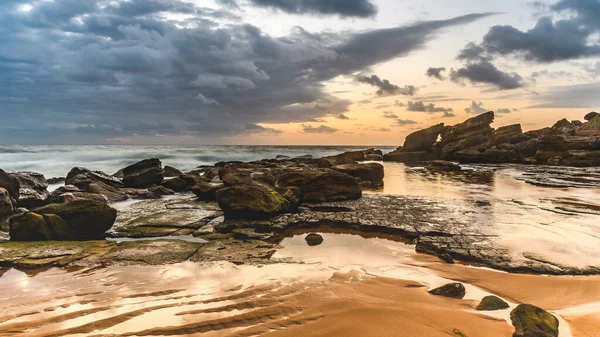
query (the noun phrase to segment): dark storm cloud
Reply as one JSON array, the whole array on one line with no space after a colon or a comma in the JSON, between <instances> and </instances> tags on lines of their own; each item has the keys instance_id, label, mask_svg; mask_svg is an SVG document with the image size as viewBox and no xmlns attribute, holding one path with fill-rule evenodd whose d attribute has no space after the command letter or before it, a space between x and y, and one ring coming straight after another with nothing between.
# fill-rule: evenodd
<instances>
[{"instance_id":1,"label":"dark storm cloud","mask_svg":"<svg viewBox=\"0 0 600 337\"><path fill-rule=\"evenodd\" d=\"M440 80L444 80L445 79L443 75L441 73L447 69L444 67L437 67L439 68L429 67L427 71L427 76L430 77L436 78Z\"/></svg>"},{"instance_id":2,"label":"dark storm cloud","mask_svg":"<svg viewBox=\"0 0 600 337\"><path fill-rule=\"evenodd\" d=\"M390 83L389 80L379 78L377 75L372 75L370 76L358 76L357 81L361 83L365 83L379 88L376 94L380 96L401 95L412 96L416 93L417 89L412 85L408 85L404 87L400 87L397 85Z\"/></svg>"},{"instance_id":3,"label":"dark storm cloud","mask_svg":"<svg viewBox=\"0 0 600 337\"><path fill-rule=\"evenodd\" d=\"M394 28L342 34L313 34L297 28L287 36L271 37L252 25L240 23L229 12L192 6L186 1L120 1L65 0L61 1L30 1L33 7L29 11L19 10L20 1L0 2L0 102L0 142L48 142L60 135L73 134L79 137L115 137L136 134L160 134L205 137L215 137L266 131L249 125L268 123L308 122L346 112L352 102L333 96L325 91L322 83L338 76L351 74L422 48L441 29L474 21L487 15L475 14L442 21L430 21ZM187 14L182 21L164 19L164 13Z\"/></svg>"},{"instance_id":4,"label":"dark storm cloud","mask_svg":"<svg viewBox=\"0 0 600 337\"><path fill-rule=\"evenodd\" d=\"M548 62L598 56L600 55L600 45L597 40L592 37L600 31L600 2L596 0L561 0L550 7L551 14L567 15L565 19L555 20L548 16L540 18L534 27L526 31L522 31L512 26L493 26L485 36L481 44L470 43L459 53L459 59L474 60L478 59L485 55L492 57L498 55L513 55L520 56L529 61Z\"/></svg>"},{"instance_id":5,"label":"dark storm cloud","mask_svg":"<svg viewBox=\"0 0 600 337\"><path fill-rule=\"evenodd\" d=\"M252 4L263 7L267 7L277 9L288 13L297 14L303 14L338 15L344 17L374 17L377 13L377 7L369 0L283 0L249 0Z\"/></svg>"},{"instance_id":6,"label":"dark storm cloud","mask_svg":"<svg viewBox=\"0 0 600 337\"><path fill-rule=\"evenodd\" d=\"M431 113L444 112L444 113L448 112L448 113L453 111L453 109L451 108L436 107L433 103L426 104L422 101L419 101L415 102L409 101L407 104L407 109L408 111L417 112L424 112Z\"/></svg>"},{"instance_id":7,"label":"dark storm cloud","mask_svg":"<svg viewBox=\"0 0 600 337\"><path fill-rule=\"evenodd\" d=\"M464 67L459 69L451 69L450 78L453 82L462 83L466 80L477 84L481 83L494 85L500 90L509 90L523 87L524 85L523 79L518 73L507 73L500 70L488 60L479 60L481 61L469 63Z\"/></svg>"},{"instance_id":8,"label":"dark storm cloud","mask_svg":"<svg viewBox=\"0 0 600 337\"><path fill-rule=\"evenodd\" d=\"M303 131L304 133L325 134L329 134L338 132L339 130L334 128L323 125L317 126L319 127L314 127L311 125L302 125Z\"/></svg>"}]
</instances>

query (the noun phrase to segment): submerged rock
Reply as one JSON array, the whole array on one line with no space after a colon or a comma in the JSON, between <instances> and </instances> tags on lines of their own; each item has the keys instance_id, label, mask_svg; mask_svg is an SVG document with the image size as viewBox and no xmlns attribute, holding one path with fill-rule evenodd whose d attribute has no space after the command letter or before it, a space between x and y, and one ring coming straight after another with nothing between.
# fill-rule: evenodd
<instances>
[{"instance_id":1,"label":"submerged rock","mask_svg":"<svg viewBox=\"0 0 600 337\"><path fill-rule=\"evenodd\" d=\"M301 195L302 202L315 202L334 201L358 199L362 196L362 191L357 181L350 175L328 169L321 169L319 170L286 170L282 172L277 181L277 186L282 187L296 187L300 189Z\"/></svg>"},{"instance_id":2,"label":"submerged rock","mask_svg":"<svg viewBox=\"0 0 600 337\"><path fill-rule=\"evenodd\" d=\"M216 200L220 207L224 213L226 218L244 218L248 219L273 217L289 209L290 203L283 196L273 189L256 184L242 185L233 186L221 189L216 192Z\"/></svg>"},{"instance_id":3,"label":"submerged rock","mask_svg":"<svg viewBox=\"0 0 600 337\"><path fill-rule=\"evenodd\" d=\"M532 305L526 304L521 304L512 311L510 315L512 323L516 330L512 337L558 337L559 333L559 321L553 315L542 309Z\"/></svg>"},{"instance_id":4,"label":"submerged rock","mask_svg":"<svg viewBox=\"0 0 600 337\"><path fill-rule=\"evenodd\" d=\"M123 169L123 182L125 187L138 188L147 188L161 183L164 178L164 174L160 160L156 158L148 159L138 162Z\"/></svg>"},{"instance_id":5,"label":"submerged rock","mask_svg":"<svg viewBox=\"0 0 600 337\"><path fill-rule=\"evenodd\" d=\"M426 166L427 169L435 171L462 171L461 166L451 162L442 160L435 160L427 163Z\"/></svg>"},{"instance_id":6,"label":"submerged rock","mask_svg":"<svg viewBox=\"0 0 600 337\"><path fill-rule=\"evenodd\" d=\"M500 298L496 296L487 296L483 298L479 304L476 309L480 311L490 311L501 310L509 308L509 305L505 301Z\"/></svg>"},{"instance_id":7,"label":"submerged rock","mask_svg":"<svg viewBox=\"0 0 600 337\"><path fill-rule=\"evenodd\" d=\"M305 240L309 246L315 246L319 245L323 242L323 238L321 235L313 233L309 233L305 238Z\"/></svg>"},{"instance_id":8,"label":"submerged rock","mask_svg":"<svg viewBox=\"0 0 600 337\"><path fill-rule=\"evenodd\" d=\"M38 207L44 205L50 193L47 191L48 183L42 174L34 172L17 172L9 174L19 181L19 197L17 203L19 207L30 208Z\"/></svg>"},{"instance_id":9,"label":"submerged rock","mask_svg":"<svg viewBox=\"0 0 600 337\"><path fill-rule=\"evenodd\" d=\"M434 295L460 299L464 298L466 291L464 285L460 283L450 283L438 288L429 291L429 293Z\"/></svg>"}]
</instances>

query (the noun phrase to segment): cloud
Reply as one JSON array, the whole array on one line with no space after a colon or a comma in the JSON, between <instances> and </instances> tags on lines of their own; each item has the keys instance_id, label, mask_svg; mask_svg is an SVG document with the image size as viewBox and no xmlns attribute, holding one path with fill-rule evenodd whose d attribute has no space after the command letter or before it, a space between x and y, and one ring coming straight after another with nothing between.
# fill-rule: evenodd
<instances>
[{"instance_id":1,"label":"cloud","mask_svg":"<svg viewBox=\"0 0 600 337\"><path fill-rule=\"evenodd\" d=\"M451 108L436 107L433 103L426 104L422 101L419 101L415 102L409 101L407 105L407 109L408 111L417 112L426 112L431 113L442 112L446 113L451 112L454 110Z\"/></svg>"},{"instance_id":2,"label":"cloud","mask_svg":"<svg viewBox=\"0 0 600 337\"><path fill-rule=\"evenodd\" d=\"M377 7L368 0L281 0L249 0L252 4L263 7L267 7L276 9L293 14L308 14L331 15L337 15L343 17L357 17L361 18L372 17L377 14Z\"/></svg>"},{"instance_id":3,"label":"cloud","mask_svg":"<svg viewBox=\"0 0 600 337\"><path fill-rule=\"evenodd\" d=\"M255 124L248 124L244 127L244 131L246 131L249 133L258 133L275 134L279 134L283 131L272 128L266 127L265 127Z\"/></svg>"},{"instance_id":4,"label":"cloud","mask_svg":"<svg viewBox=\"0 0 600 337\"><path fill-rule=\"evenodd\" d=\"M334 117L337 119L346 120L347 120L351 119L344 114L340 114Z\"/></svg>"},{"instance_id":5,"label":"cloud","mask_svg":"<svg viewBox=\"0 0 600 337\"><path fill-rule=\"evenodd\" d=\"M363 83L369 84L373 86L378 87L377 95L381 96L400 95L412 96L416 93L417 89L412 85L408 85L402 88L389 82L389 81L385 79L381 79L376 75L371 75L370 77L366 76L361 76L357 77L357 81Z\"/></svg>"},{"instance_id":6,"label":"cloud","mask_svg":"<svg viewBox=\"0 0 600 337\"><path fill-rule=\"evenodd\" d=\"M500 70L488 60L481 60L477 62L469 63L464 67L459 69L451 69L450 78L453 82L462 83L466 80L472 83L481 83L494 85L500 90L509 90L523 87L525 85L521 76L516 73L507 73Z\"/></svg>"},{"instance_id":7,"label":"cloud","mask_svg":"<svg viewBox=\"0 0 600 337\"><path fill-rule=\"evenodd\" d=\"M559 86L553 87L548 90L537 97L537 101L541 102L528 108L549 108L572 109L592 109L597 110L600 106L600 95L597 94L600 92L600 82L573 85Z\"/></svg>"},{"instance_id":8,"label":"cloud","mask_svg":"<svg viewBox=\"0 0 600 337\"><path fill-rule=\"evenodd\" d=\"M24 142L43 143L57 141L56 135L81 143L103 142L107 139L139 134L194 137L211 141L246 132L245 125L265 123L310 123L320 118L344 113L352 103L327 92L323 83L335 78L362 72L377 64L407 55L426 46L441 30L479 20L489 14L474 14L441 21L424 21L398 27L357 32L329 33L310 33L298 28L286 35L272 36L243 21L229 10L205 8L186 1L143 1L64 0L60 1L32 1L28 13L16 9L23 1L0 1L0 85L3 97L19 97L12 100L0 100L0 142Z\"/></svg>"},{"instance_id":9,"label":"cloud","mask_svg":"<svg viewBox=\"0 0 600 337\"><path fill-rule=\"evenodd\" d=\"M456 114L452 113L454 112L444 111L443 115L440 117L445 118L449 118L456 117Z\"/></svg>"},{"instance_id":10,"label":"cloud","mask_svg":"<svg viewBox=\"0 0 600 337\"><path fill-rule=\"evenodd\" d=\"M389 132L392 130L389 128L383 128L383 127L378 129L375 131L382 132Z\"/></svg>"},{"instance_id":11,"label":"cloud","mask_svg":"<svg viewBox=\"0 0 600 337\"><path fill-rule=\"evenodd\" d=\"M505 25L493 26L485 36L480 44L470 43L460 52L459 59L474 60L484 57L488 57L512 55L521 57L526 60L544 63L558 61L592 57L600 55L600 46L594 37L600 30L600 3L596 0L561 0L550 7L551 14L558 14L565 19L555 20L550 16L546 16L539 19L534 27L526 31L522 31L512 26Z\"/></svg>"},{"instance_id":12,"label":"cloud","mask_svg":"<svg viewBox=\"0 0 600 337\"><path fill-rule=\"evenodd\" d=\"M466 113L479 114L490 111L484 107L482 102L477 102L473 100L470 107L465 108Z\"/></svg>"},{"instance_id":13,"label":"cloud","mask_svg":"<svg viewBox=\"0 0 600 337\"><path fill-rule=\"evenodd\" d=\"M499 108L495 110L495 113L498 114L504 114L511 113L511 109L507 108Z\"/></svg>"},{"instance_id":14,"label":"cloud","mask_svg":"<svg viewBox=\"0 0 600 337\"><path fill-rule=\"evenodd\" d=\"M403 126L410 125L419 124L416 121L412 120L397 119L397 125Z\"/></svg>"},{"instance_id":15,"label":"cloud","mask_svg":"<svg viewBox=\"0 0 600 337\"><path fill-rule=\"evenodd\" d=\"M339 130L334 128L323 125L317 126L319 127L314 127L311 125L302 125L302 128L304 133L325 134L330 134L338 132Z\"/></svg>"},{"instance_id":16,"label":"cloud","mask_svg":"<svg viewBox=\"0 0 600 337\"><path fill-rule=\"evenodd\" d=\"M444 76L441 73L447 69L444 67L440 67L436 68L430 67L427 71L427 76L430 77L436 78L440 80L445 80Z\"/></svg>"},{"instance_id":17,"label":"cloud","mask_svg":"<svg viewBox=\"0 0 600 337\"><path fill-rule=\"evenodd\" d=\"M391 111L384 111L383 114L383 118L396 119L400 117Z\"/></svg>"}]
</instances>

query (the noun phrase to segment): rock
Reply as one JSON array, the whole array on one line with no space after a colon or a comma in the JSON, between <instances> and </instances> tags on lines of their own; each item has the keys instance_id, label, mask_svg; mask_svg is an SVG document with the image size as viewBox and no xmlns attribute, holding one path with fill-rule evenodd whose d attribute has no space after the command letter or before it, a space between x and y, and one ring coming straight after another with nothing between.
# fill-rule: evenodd
<instances>
[{"instance_id":1,"label":"rock","mask_svg":"<svg viewBox=\"0 0 600 337\"><path fill-rule=\"evenodd\" d=\"M210 181L211 181L214 179L220 178L219 177L219 169L214 167L210 167L212 168L209 168L204 172L203 177Z\"/></svg>"},{"instance_id":2,"label":"rock","mask_svg":"<svg viewBox=\"0 0 600 337\"><path fill-rule=\"evenodd\" d=\"M45 204L49 194L47 190L48 184L45 178L42 174L33 172L17 172L9 174L19 181L19 196L17 203L19 207L29 208L33 208L41 206Z\"/></svg>"},{"instance_id":3,"label":"rock","mask_svg":"<svg viewBox=\"0 0 600 337\"><path fill-rule=\"evenodd\" d=\"M208 179L202 176L200 173L196 172L189 172L179 177L186 182L188 188L190 188L197 184L197 183L202 182L208 181Z\"/></svg>"},{"instance_id":4,"label":"rock","mask_svg":"<svg viewBox=\"0 0 600 337\"><path fill-rule=\"evenodd\" d=\"M68 173L65 181L65 185L74 185L80 187L93 182L100 181L107 185L117 188L123 187L123 184L118 178L111 176L99 171L91 171L87 168L75 167Z\"/></svg>"},{"instance_id":5,"label":"rock","mask_svg":"<svg viewBox=\"0 0 600 337\"><path fill-rule=\"evenodd\" d=\"M460 151L471 150L484 151L492 146L494 141L494 131L490 125L494 119L494 111L489 111L469 119L462 123L452 126L445 127L441 134L441 141L436 146L443 160L456 158L455 153Z\"/></svg>"},{"instance_id":6,"label":"rock","mask_svg":"<svg viewBox=\"0 0 600 337\"><path fill-rule=\"evenodd\" d=\"M8 217L13 213L14 209L14 207L11 196L5 188L0 187L0 222Z\"/></svg>"},{"instance_id":7,"label":"rock","mask_svg":"<svg viewBox=\"0 0 600 337\"><path fill-rule=\"evenodd\" d=\"M509 305L505 301L500 298L496 296L487 296L483 298L479 304L476 309L480 311L490 311L501 310L509 308Z\"/></svg>"},{"instance_id":8,"label":"rock","mask_svg":"<svg viewBox=\"0 0 600 337\"><path fill-rule=\"evenodd\" d=\"M495 130L494 131L494 143L497 145L506 143L515 144L529 139L529 137L524 135L520 124L510 125L501 127Z\"/></svg>"},{"instance_id":9,"label":"rock","mask_svg":"<svg viewBox=\"0 0 600 337\"><path fill-rule=\"evenodd\" d=\"M538 141L538 139L531 139L526 141L516 144L517 151L518 151L520 156L523 158L527 158L534 157L537 151Z\"/></svg>"},{"instance_id":10,"label":"rock","mask_svg":"<svg viewBox=\"0 0 600 337\"><path fill-rule=\"evenodd\" d=\"M146 189L126 188L120 188L119 191L128 195L130 198L135 199L145 200L152 199L159 199L162 197Z\"/></svg>"},{"instance_id":11,"label":"rock","mask_svg":"<svg viewBox=\"0 0 600 337\"><path fill-rule=\"evenodd\" d=\"M157 195L160 196L174 195L175 193L174 191L165 187L161 185L157 186L155 186L148 189L148 191Z\"/></svg>"},{"instance_id":12,"label":"rock","mask_svg":"<svg viewBox=\"0 0 600 337\"><path fill-rule=\"evenodd\" d=\"M274 158L280 160L286 160L291 159L291 157L284 155L278 155Z\"/></svg>"},{"instance_id":13,"label":"rock","mask_svg":"<svg viewBox=\"0 0 600 337\"><path fill-rule=\"evenodd\" d=\"M62 203L74 201L79 200L86 200L98 203L108 204L109 202L106 196L100 194L84 192L68 192L59 195L54 199L52 203Z\"/></svg>"},{"instance_id":14,"label":"rock","mask_svg":"<svg viewBox=\"0 0 600 337\"><path fill-rule=\"evenodd\" d=\"M293 158L293 159L308 160L315 158L312 155L308 154L305 155L299 156Z\"/></svg>"},{"instance_id":15,"label":"rock","mask_svg":"<svg viewBox=\"0 0 600 337\"><path fill-rule=\"evenodd\" d=\"M62 237L59 240L86 240L101 239L105 237L104 233L111 228L115 221L117 214L117 210L111 207L106 204L88 200L74 200L59 204L52 204L35 209L34 212L41 215L47 215L54 214L64 220L68 227L69 231L68 236Z\"/></svg>"},{"instance_id":16,"label":"rock","mask_svg":"<svg viewBox=\"0 0 600 337\"><path fill-rule=\"evenodd\" d=\"M4 170L0 169L0 187L4 188L15 201L19 199L19 195L20 185L19 181L13 176L5 172Z\"/></svg>"},{"instance_id":17,"label":"rock","mask_svg":"<svg viewBox=\"0 0 600 337\"><path fill-rule=\"evenodd\" d=\"M460 299L464 298L466 291L464 285L460 283L450 283L438 288L429 291L430 294L447 297L453 298Z\"/></svg>"},{"instance_id":18,"label":"rock","mask_svg":"<svg viewBox=\"0 0 600 337\"><path fill-rule=\"evenodd\" d=\"M564 135L573 135L577 132L578 127L574 125L566 119L562 119L553 125L551 128L553 134Z\"/></svg>"},{"instance_id":19,"label":"rock","mask_svg":"<svg viewBox=\"0 0 600 337\"><path fill-rule=\"evenodd\" d=\"M547 135L539 138L537 143L536 160L540 163L547 163L549 159L557 157L563 157L568 156L568 145L564 137L565 136L553 135Z\"/></svg>"},{"instance_id":20,"label":"rock","mask_svg":"<svg viewBox=\"0 0 600 337\"><path fill-rule=\"evenodd\" d=\"M440 254L439 257L441 259L447 263L450 264L454 264L455 262L451 255L447 253L442 253L444 254Z\"/></svg>"},{"instance_id":21,"label":"rock","mask_svg":"<svg viewBox=\"0 0 600 337\"><path fill-rule=\"evenodd\" d=\"M48 184L55 184L64 183L66 179L65 177L55 177L47 179Z\"/></svg>"},{"instance_id":22,"label":"rock","mask_svg":"<svg viewBox=\"0 0 600 337\"><path fill-rule=\"evenodd\" d=\"M199 200L204 201L216 201L216 192L220 189L225 187L225 185L221 183L200 182L192 187L192 192L197 196Z\"/></svg>"},{"instance_id":23,"label":"rock","mask_svg":"<svg viewBox=\"0 0 600 337\"><path fill-rule=\"evenodd\" d=\"M438 138L441 134L444 129L444 125L445 124L441 123L425 129L414 132L407 136L401 151L406 152L431 152L433 145L437 142Z\"/></svg>"},{"instance_id":24,"label":"rock","mask_svg":"<svg viewBox=\"0 0 600 337\"><path fill-rule=\"evenodd\" d=\"M489 149L485 150L483 157L481 162L488 163L519 163L523 161L523 158L515 145L506 143L499 146L495 146Z\"/></svg>"},{"instance_id":25,"label":"rock","mask_svg":"<svg viewBox=\"0 0 600 337\"><path fill-rule=\"evenodd\" d=\"M354 164L359 161L372 160L368 157L372 158L376 155L376 158L380 158L382 154L381 151L370 148L371 149L364 150L352 151L346 152L333 156L324 157L323 159L327 159L334 165Z\"/></svg>"},{"instance_id":26,"label":"rock","mask_svg":"<svg viewBox=\"0 0 600 337\"><path fill-rule=\"evenodd\" d=\"M116 177L122 179L124 176L123 169L120 169L111 176Z\"/></svg>"},{"instance_id":27,"label":"rock","mask_svg":"<svg viewBox=\"0 0 600 337\"><path fill-rule=\"evenodd\" d=\"M183 173L183 172L171 166L167 165L166 165L163 170L164 174L164 177L178 177L184 174Z\"/></svg>"},{"instance_id":28,"label":"rock","mask_svg":"<svg viewBox=\"0 0 600 337\"><path fill-rule=\"evenodd\" d=\"M123 182L126 188L145 188L160 184L164 180L164 175L161 163L159 159L153 158L152 159L148 159L138 162L123 169L123 175L124 173Z\"/></svg>"},{"instance_id":29,"label":"rock","mask_svg":"<svg viewBox=\"0 0 600 337\"><path fill-rule=\"evenodd\" d=\"M89 184L82 189L89 193L100 194L106 197L109 202L114 202L123 201L129 199L129 196L125 193L122 192L116 188L106 184L100 181L98 181Z\"/></svg>"},{"instance_id":30,"label":"rock","mask_svg":"<svg viewBox=\"0 0 600 337\"><path fill-rule=\"evenodd\" d=\"M56 240L67 240L73 236L71 229L63 219L58 216L53 214L43 215L32 212L27 212L22 214L16 215L10 218L9 223L11 241L33 241Z\"/></svg>"},{"instance_id":31,"label":"rock","mask_svg":"<svg viewBox=\"0 0 600 337\"><path fill-rule=\"evenodd\" d=\"M248 185L254 183L250 172L235 170L230 170L222 176L223 183L226 187L242 185Z\"/></svg>"},{"instance_id":32,"label":"rock","mask_svg":"<svg viewBox=\"0 0 600 337\"><path fill-rule=\"evenodd\" d=\"M83 191L77 187L73 185L63 185L58 188L50 193L50 195L48 198L48 203L61 203L63 202L60 198L61 195L66 193L81 192Z\"/></svg>"},{"instance_id":33,"label":"rock","mask_svg":"<svg viewBox=\"0 0 600 337\"><path fill-rule=\"evenodd\" d=\"M352 176L329 169L319 169L317 170L286 170L281 173L277 182L277 187L290 187L294 186L300 189L301 195L302 202L315 202L336 201L357 199L362 196L362 191L358 183Z\"/></svg>"},{"instance_id":34,"label":"rock","mask_svg":"<svg viewBox=\"0 0 600 337\"><path fill-rule=\"evenodd\" d=\"M365 164L351 164L339 165L332 168L335 170L344 173L356 178L362 186L374 188L383 187L384 169L383 165L376 163L367 163Z\"/></svg>"},{"instance_id":35,"label":"rock","mask_svg":"<svg viewBox=\"0 0 600 337\"><path fill-rule=\"evenodd\" d=\"M512 323L516 330L512 337L558 337L559 333L559 321L553 315L542 309L532 305L526 304L521 304L512 311L510 315Z\"/></svg>"},{"instance_id":36,"label":"rock","mask_svg":"<svg viewBox=\"0 0 600 337\"><path fill-rule=\"evenodd\" d=\"M381 154L377 154L373 153L375 154L366 154L365 156L365 160L368 161L383 161L383 155Z\"/></svg>"},{"instance_id":37,"label":"rock","mask_svg":"<svg viewBox=\"0 0 600 337\"><path fill-rule=\"evenodd\" d=\"M323 238L321 235L313 233L309 233L305 238L305 240L309 246L316 246L322 244L323 240Z\"/></svg>"},{"instance_id":38,"label":"rock","mask_svg":"<svg viewBox=\"0 0 600 337\"><path fill-rule=\"evenodd\" d=\"M435 171L460 171L462 170L460 166L454 163L448 161L440 160L435 160L427 163L426 166L427 169Z\"/></svg>"},{"instance_id":39,"label":"rock","mask_svg":"<svg viewBox=\"0 0 600 337\"><path fill-rule=\"evenodd\" d=\"M597 115L591 119L578 129L576 133L579 135L600 135L600 115Z\"/></svg>"},{"instance_id":40,"label":"rock","mask_svg":"<svg viewBox=\"0 0 600 337\"><path fill-rule=\"evenodd\" d=\"M597 115L598 117L598 113L596 112L591 112L589 113L584 116L584 120L589 121L596 117Z\"/></svg>"},{"instance_id":41,"label":"rock","mask_svg":"<svg viewBox=\"0 0 600 337\"><path fill-rule=\"evenodd\" d=\"M432 152L423 152L425 151L417 152L402 152L401 150L397 150L387 154L383 156L384 161L409 163L412 162L422 162L434 160L439 159L439 157L436 153Z\"/></svg>"},{"instance_id":42,"label":"rock","mask_svg":"<svg viewBox=\"0 0 600 337\"><path fill-rule=\"evenodd\" d=\"M577 128L579 128L584 125L584 123L578 120L572 120L571 123L573 125Z\"/></svg>"},{"instance_id":43,"label":"rock","mask_svg":"<svg viewBox=\"0 0 600 337\"><path fill-rule=\"evenodd\" d=\"M283 196L273 189L256 184L250 185L240 185L219 189L216 193L216 200L223 212L226 218L241 218L245 219L266 218L273 217L288 210L290 205L288 201Z\"/></svg>"},{"instance_id":44,"label":"rock","mask_svg":"<svg viewBox=\"0 0 600 337\"><path fill-rule=\"evenodd\" d=\"M162 186L169 189L174 191L175 192L182 192L188 189L189 186L187 181L181 178L182 177L178 177L176 178L168 179L163 182L162 182L161 186Z\"/></svg>"},{"instance_id":45,"label":"rock","mask_svg":"<svg viewBox=\"0 0 600 337\"><path fill-rule=\"evenodd\" d=\"M281 194L289 203L289 207L288 212L297 212L299 207L301 203L301 193L299 188L295 187L291 186L293 187L279 188L278 187L277 192Z\"/></svg>"}]
</instances>

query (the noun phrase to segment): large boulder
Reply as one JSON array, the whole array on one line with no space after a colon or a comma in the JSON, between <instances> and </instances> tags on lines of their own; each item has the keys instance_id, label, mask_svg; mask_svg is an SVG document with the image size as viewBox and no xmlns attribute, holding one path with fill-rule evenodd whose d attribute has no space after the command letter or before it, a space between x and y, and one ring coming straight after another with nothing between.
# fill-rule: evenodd
<instances>
[{"instance_id":1,"label":"large boulder","mask_svg":"<svg viewBox=\"0 0 600 337\"><path fill-rule=\"evenodd\" d=\"M99 181L88 184L84 189L87 193L100 194L106 197L109 202L114 202L123 201L129 199L129 196L125 193L122 192L118 189Z\"/></svg>"},{"instance_id":2,"label":"large boulder","mask_svg":"<svg viewBox=\"0 0 600 337\"><path fill-rule=\"evenodd\" d=\"M117 214L117 210L104 203L97 202L89 200L78 200L69 201L59 204L52 204L35 209L34 212L38 214L45 215L55 214L65 221L69 229L69 236L54 239L61 240L87 240L100 239L104 238L104 232L111 228L115 221Z\"/></svg>"},{"instance_id":3,"label":"large boulder","mask_svg":"<svg viewBox=\"0 0 600 337\"><path fill-rule=\"evenodd\" d=\"M383 187L384 170L384 166L378 163L367 163L365 164L351 164L339 165L332 168L335 170L347 174L357 179L361 186L373 188Z\"/></svg>"},{"instance_id":4,"label":"large boulder","mask_svg":"<svg viewBox=\"0 0 600 337\"><path fill-rule=\"evenodd\" d=\"M444 129L444 125L445 124L441 123L425 129L414 132L407 136L405 140L404 144L402 148L403 152L417 152L421 151L430 152L433 146L437 141L439 137Z\"/></svg>"},{"instance_id":5,"label":"large boulder","mask_svg":"<svg viewBox=\"0 0 600 337\"><path fill-rule=\"evenodd\" d=\"M443 159L452 159L456 158L455 153L460 151L471 150L484 151L492 146L494 142L494 130L490 125L494 120L494 111L489 111L469 119L462 123L452 126L445 127L441 134L441 141L436 144L440 154Z\"/></svg>"},{"instance_id":6,"label":"large boulder","mask_svg":"<svg viewBox=\"0 0 600 337\"><path fill-rule=\"evenodd\" d=\"M184 174L183 173L183 172L171 166L166 165L163 170L164 172L164 177L178 177Z\"/></svg>"},{"instance_id":7,"label":"large boulder","mask_svg":"<svg viewBox=\"0 0 600 337\"><path fill-rule=\"evenodd\" d=\"M559 333L559 320L551 314L544 310L535 306L527 304L521 304L512 311L510 315L512 323L516 330L512 337L558 337Z\"/></svg>"},{"instance_id":8,"label":"large boulder","mask_svg":"<svg viewBox=\"0 0 600 337\"><path fill-rule=\"evenodd\" d=\"M175 177L177 178L168 179L163 182L162 182L161 186L165 187L176 192L182 192L188 189L190 187L189 186L188 182L180 177Z\"/></svg>"},{"instance_id":9,"label":"large boulder","mask_svg":"<svg viewBox=\"0 0 600 337\"><path fill-rule=\"evenodd\" d=\"M155 158L148 159L138 162L123 169L123 175L124 173L123 182L126 188L145 188L160 184L164 178L164 174L160 160Z\"/></svg>"},{"instance_id":10,"label":"large boulder","mask_svg":"<svg viewBox=\"0 0 600 337\"><path fill-rule=\"evenodd\" d=\"M551 128L553 134L562 135L573 135L577 132L578 127L571 122L566 119L562 119L555 123Z\"/></svg>"},{"instance_id":11,"label":"large boulder","mask_svg":"<svg viewBox=\"0 0 600 337\"><path fill-rule=\"evenodd\" d=\"M584 116L584 120L589 121L593 119L594 118L599 115L597 112L591 112L589 113Z\"/></svg>"},{"instance_id":12,"label":"large boulder","mask_svg":"<svg viewBox=\"0 0 600 337\"><path fill-rule=\"evenodd\" d=\"M19 197L17 201L18 207L33 208L41 206L45 204L49 194L47 190L48 184L45 178L42 174L33 172L18 172L10 174L19 181Z\"/></svg>"},{"instance_id":13,"label":"large boulder","mask_svg":"<svg viewBox=\"0 0 600 337\"><path fill-rule=\"evenodd\" d=\"M43 215L32 212L25 212L11 217L9 221L10 235L12 241L33 241L56 240L68 240L73 236L67 223L61 218L55 214Z\"/></svg>"},{"instance_id":14,"label":"large boulder","mask_svg":"<svg viewBox=\"0 0 600 337\"><path fill-rule=\"evenodd\" d=\"M90 183L99 181L107 185L117 188L123 187L123 184L120 179L106 174L100 171L92 171L86 168L76 167L71 169L67 176L65 180L65 185L74 185L80 187L90 184Z\"/></svg>"},{"instance_id":15,"label":"large boulder","mask_svg":"<svg viewBox=\"0 0 600 337\"><path fill-rule=\"evenodd\" d=\"M216 200L223 212L226 218L241 218L245 219L266 218L273 217L288 210L290 206L289 201L276 191L263 185L255 184L240 185L219 189L216 193Z\"/></svg>"},{"instance_id":16,"label":"large boulder","mask_svg":"<svg viewBox=\"0 0 600 337\"><path fill-rule=\"evenodd\" d=\"M313 170L307 169L303 170L294 169L290 170L285 170L281 173L277 182L277 186L282 187L296 187L300 189L301 196L301 200L305 202L320 202L350 200L357 199L362 196L362 191L360 186L356 180L350 175L329 169L317 169Z\"/></svg>"},{"instance_id":17,"label":"large boulder","mask_svg":"<svg viewBox=\"0 0 600 337\"><path fill-rule=\"evenodd\" d=\"M20 184L17 178L1 169L0 170L0 187L5 189L11 197L15 201L19 199Z\"/></svg>"}]
</instances>

